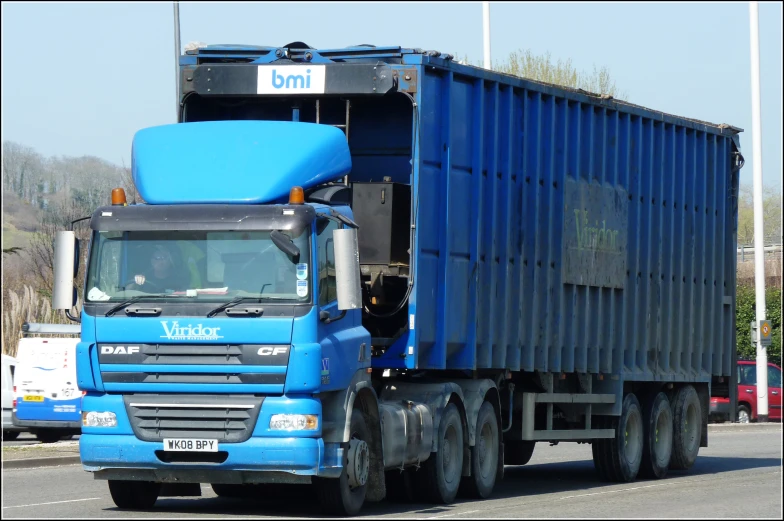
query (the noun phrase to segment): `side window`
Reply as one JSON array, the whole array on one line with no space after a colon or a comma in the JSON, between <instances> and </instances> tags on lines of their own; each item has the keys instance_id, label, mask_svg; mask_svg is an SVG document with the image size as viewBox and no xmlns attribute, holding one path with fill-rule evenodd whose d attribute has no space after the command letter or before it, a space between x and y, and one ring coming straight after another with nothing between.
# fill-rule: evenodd
<instances>
[{"instance_id":1,"label":"side window","mask_svg":"<svg viewBox=\"0 0 784 521\"><path fill-rule=\"evenodd\" d=\"M739 384L748 385L756 385L756 365L750 364L743 364L738 366L738 370Z\"/></svg>"},{"instance_id":2,"label":"side window","mask_svg":"<svg viewBox=\"0 0 784 521\"><path fill-rule=\"evenodd\" d=\"M777 367L768 366L768 387L781 387L781 373L780 369L776 368Z\"/></svg>"},{"instance_id":3,"label":"side window","mask_svg":"<svg viewBox=\"0 0 784 521\"><path fill-rule=\"evenodd\" d=\"M101 253L100 269L99 272L100 282L99 289L107 293L114 294L119 287L124 282L119 280L119 270L118 270L122 244L120 241L104 241Z\"/></svg>"},{"instance_id":4,"label":"side window","mask_svg":"<svg viewBox=\"0 0 784 521\"><path fill-rule=\"evenodd\" d=\"M317 236L318 260L317 272L319 292L318 299L318 305L324 305L330 303L337 299L334 249L333 231L338 229L338 224L331 220L324 219L318 221Z\"/></svg>"}]
</instances>

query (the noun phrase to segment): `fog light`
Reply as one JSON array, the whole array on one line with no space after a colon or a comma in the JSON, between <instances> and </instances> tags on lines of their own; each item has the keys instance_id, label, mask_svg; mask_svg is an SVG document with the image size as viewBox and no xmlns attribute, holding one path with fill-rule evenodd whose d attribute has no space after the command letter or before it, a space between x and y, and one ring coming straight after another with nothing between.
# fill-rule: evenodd
<instances>
[{"instance_id":1,"label":"fog light","mask_svg":"<svg viewBox=\"0 0 784 521\"><path fill-rule=\"evenodd\" d=\"M299 430L318 430L318 415L276 414L271 417L269 426L271 430L286 430L290 431Z\"/></svg>"},{"instance_id":2,"label":"fog light","mask_svg":"<svg viewBox=\"0 0 784 521\"><path fill-rule=\"evenodd\" d=\"M82 412L82 423L84 427L117 427L117 419L115 413L111 412Z\"/></svg>"}]
</instances>

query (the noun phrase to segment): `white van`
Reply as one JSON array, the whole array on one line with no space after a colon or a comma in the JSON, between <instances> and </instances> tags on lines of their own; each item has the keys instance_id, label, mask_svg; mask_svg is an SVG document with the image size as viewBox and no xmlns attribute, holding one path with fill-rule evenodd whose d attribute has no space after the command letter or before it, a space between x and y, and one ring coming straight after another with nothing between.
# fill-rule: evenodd
<instances>
[{"instance_id":1,"label":"white van","mask_svg":"<svg viewBox=\"0 0 784 521\"><path fill-rule=\"evenodd\" d=\"M14 425L12 420L14 393L13 384L17 360L10 356L3 354L2 357L2 436L3 440L15 440L19 435L19 433L27 430L26 428Z\"/></svg>"},{"instance_id":2,"label":"white van","mask_svg":"<svg viewBox=\"0 0 784 521\"><path fill-rule=\"evenodd\" d=\"M76 372L76 348L79 338L22 338L17 353L17 363L14 377L16 405L13 415L13 423L20 427L27 427L44 443L54 442L81 432L81 400L83 393L78 388Z\"/></svg>"}]
</instances>

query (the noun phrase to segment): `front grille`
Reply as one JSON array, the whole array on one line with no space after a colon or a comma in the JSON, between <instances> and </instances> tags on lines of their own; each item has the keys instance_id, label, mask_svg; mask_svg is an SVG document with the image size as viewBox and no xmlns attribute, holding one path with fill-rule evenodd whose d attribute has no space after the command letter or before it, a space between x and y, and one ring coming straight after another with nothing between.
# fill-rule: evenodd
<instances>
[{"instance_id":1,"label":"front grille","mask_svg":"<svg viewBox=\"0 0 784 521\"><path fill-rule=\"evenodd\" d=\"M247 365L270 366L287 366L290 350L290 345L245 344L241 345L199 345L177 344L112 344L98 344L99 364L199 365Z\"/></svg>"},{"instance_id":2,"label":"front grille","mask_svg":"<svg viewBox=\"0 0 784 521\"><path fill-rule=\"evenodd\" d=\"M135 435L143 441L158 442L166 438L213 439L226 443L234 443L246 441L250 436L255 426L263 401L263 397L243 395L184 395L162 394L131 394L124 396L125 407Z\"/></svg>"}]
</instances>

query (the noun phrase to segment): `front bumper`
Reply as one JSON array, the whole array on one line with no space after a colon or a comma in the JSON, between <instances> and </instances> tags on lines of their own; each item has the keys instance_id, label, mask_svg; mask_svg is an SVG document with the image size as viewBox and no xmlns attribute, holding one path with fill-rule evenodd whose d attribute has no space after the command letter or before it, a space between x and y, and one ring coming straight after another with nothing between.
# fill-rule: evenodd
<instances>
[{"instance_id":1,"label":"front bumper","mask_svg":"<svg viewBox=\"0 0 784 521\"><path fill-rule=\"evenodd\" d=\"M20 420L14 412L12 415L12 424L20 428L53 428L64 429L81 430L81 421L42 420Z\"/></svg>"},{"instance_id":2,"label":"front bumper","mask_svg":"<svg viewBox=\"0 0 784 521\"><path fill-rule=\"evenodd\" d=\"M2 416L2 430L5 432L17 432L26 431L27 429L13 423L12 409L3 409Z\"/></svg>"},{"instance_id":3,"label":"front bumper","mask_svg":"<svg viewBox=\"0 0 784 521\"><path fill-rule=\"evenodd\" d=\"M219 451L216 456L221 462L206 462L200 459L207 453L164 452L163 442L144 442L131 435L105 435L83 434L79 440L80 456L85 471L96 472L97 478L118 479L193 482L231 482L238 483L267 482L264 478L252 475L260 472L265 473L288 474L292 476L312 476L337 477L341 474L342 450L338 444L325 444L321 438L263 438L253 437L242 443L223 443L218 446ZM164 460L173 454L182 460L169 462ZM278 482L287 480L273 479ZM232 476L225 476L230 472Z\"/></svg>"},{"instance_id":4,"label":"front bumper","mask_svg":"<svg viewBox=\"0 0 784 521\"><path fill-rule=\"evenodd\" d=\"M117 427L83 427L80 442L80 457L85 470L94 472L97 479L113 479L225 483L265 482L272 475L284 475L288 478L313 476L338 477L342 471L343 451L339 444L331 443L325 444L321 435L321 401L310 397L265 397L249 438L238 442L218 441L218 453L164 451L163 440L144 441L134 432L121 395L93 395L88 393L83 402L82 411L111 411L117 415ZM315 431L277 431L269 428L271 417L276 414L314 414L319 416L319 428ZM182 436L167 437L189 438L184 432Z\"/></svg>"}]
</instances>

